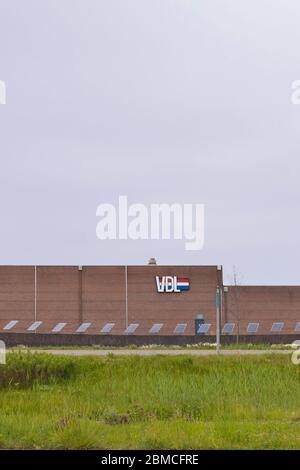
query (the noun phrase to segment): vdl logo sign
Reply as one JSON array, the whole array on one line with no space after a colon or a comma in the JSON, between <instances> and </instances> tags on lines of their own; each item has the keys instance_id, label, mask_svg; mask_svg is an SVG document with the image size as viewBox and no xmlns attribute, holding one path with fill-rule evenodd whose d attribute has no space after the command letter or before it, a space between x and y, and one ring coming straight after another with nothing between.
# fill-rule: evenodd
<instances>
[{"instance_id":1,"label":"vdl logo sign","mask_svg":"<svg viewBox=\"0 0 300 470\"><path fill-rule=\"evenodd\" d=\"M173 276L161 276L163 277L156 276L157 293L158 292L160 293L165 292L169 293L174 292L180 292L185 291L190 289L190 281L188 278Z\"/></svg>"}]
</instances>

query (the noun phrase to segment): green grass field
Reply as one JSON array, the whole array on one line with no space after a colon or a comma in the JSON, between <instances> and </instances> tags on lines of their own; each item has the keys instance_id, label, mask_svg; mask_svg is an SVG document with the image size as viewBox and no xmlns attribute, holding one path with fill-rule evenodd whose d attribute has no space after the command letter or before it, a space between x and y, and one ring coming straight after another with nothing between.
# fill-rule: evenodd
<instances>
[{"instance_id":1,"label":"green grass field","mask_svg":"<svg viewBox=\"0 0 300 470\"><path fill-rule=\"evenodd\" d=\"M7 365L0 365L0 448L49 448L146 449L300 449L300 366L292 365L290 355L278 355L219 357L160 356L150 357L122 357L115 355L104 357L67 357L17 352L8 354Z\"/></svg>"}]
</instances>

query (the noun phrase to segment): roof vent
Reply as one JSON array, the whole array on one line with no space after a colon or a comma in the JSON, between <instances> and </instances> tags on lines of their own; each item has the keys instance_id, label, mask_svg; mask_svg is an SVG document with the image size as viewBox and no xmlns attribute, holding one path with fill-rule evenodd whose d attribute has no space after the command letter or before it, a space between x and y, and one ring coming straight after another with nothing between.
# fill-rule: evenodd
<instances>
[{"instance_id":1,"label":"roof vent","mask_svg":"<svg viewBox=\"0 0 300 470\"><path fill-rule=\"evenodd\" d=\"M149 265L157 265L156 259L153 257L149 259L148 264Z\"/></svg>"}]
</instances>

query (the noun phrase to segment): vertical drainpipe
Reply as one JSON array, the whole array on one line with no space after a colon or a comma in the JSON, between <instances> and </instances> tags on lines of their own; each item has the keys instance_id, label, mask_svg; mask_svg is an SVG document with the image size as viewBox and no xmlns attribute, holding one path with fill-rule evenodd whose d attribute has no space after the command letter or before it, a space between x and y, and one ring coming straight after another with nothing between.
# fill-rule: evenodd
<instances>
[{"instance_id":1,"label":"vertical drainpipe","mask_svg":"<svg viewBox=\"0 0 300 470\"><path fill-rule=\"evenodd\" d=\"M125 266L125 326L127 329L128 325L128 268L126 264Z\"/></svg>"}]
</instances>

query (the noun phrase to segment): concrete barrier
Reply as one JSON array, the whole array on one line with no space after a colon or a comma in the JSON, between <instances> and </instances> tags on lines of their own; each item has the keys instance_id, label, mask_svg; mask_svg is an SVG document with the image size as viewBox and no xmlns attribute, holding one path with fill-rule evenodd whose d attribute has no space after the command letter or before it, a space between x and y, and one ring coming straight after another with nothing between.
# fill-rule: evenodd
<instances>
[{"instance_id":1,"label":"concrete barrier","mask_svg":"<svg viewBox=\"0 0 300 470\"><path fill-rule=\"evenodd\" d=\"M145 336L137 335L100 335L78 334L49 334L27 333L14 333L0 333L0 340L4 341L7 347L18 346L16 345L33 346L93 346L124 347L133 345L138 346L154 345L171 346L180 346L193 345L201 343L215 343L215 336L197 336L177 335L171 336L149 335ZM289 344L298 339L300 339L300 335L285 335L240 335L239 340L239 344ZM221 335L221 344L225 345L236 344L236 335Z\"/></svg>"}]
</instances>

